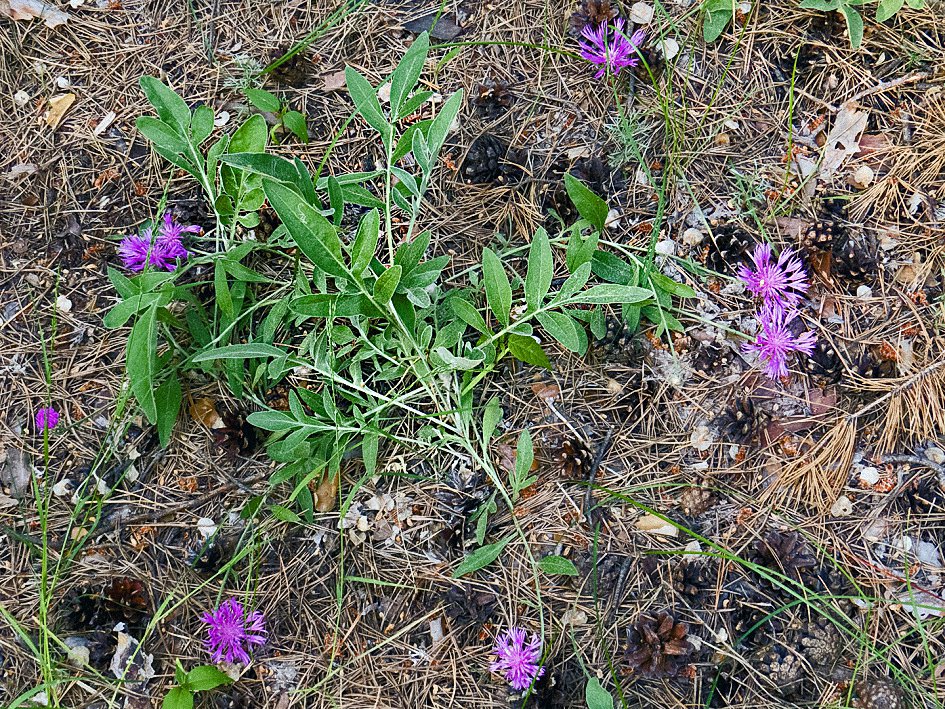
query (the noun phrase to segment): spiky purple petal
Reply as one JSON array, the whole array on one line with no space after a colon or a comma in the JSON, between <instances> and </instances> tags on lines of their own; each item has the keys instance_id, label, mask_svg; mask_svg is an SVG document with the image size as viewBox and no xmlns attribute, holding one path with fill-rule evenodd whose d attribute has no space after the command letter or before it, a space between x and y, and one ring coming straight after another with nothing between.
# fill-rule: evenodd
<instances>
[{"instance_id":1,"label":"spiky purple petal","mask_svg":"<svg viewBox=\"0 0 945 709\"><path fill-rule=\"evenodd\" d=\"M764 304L784 310L795 307L801 300L808 288L807 275L800 260L789 247L784 249L778 257L777 262L773 260L771 244L764 243L757 246L752 256L753 268L743 264L739 269L738 276L745 284L747 290L757 297L763 299Z\"/></svg>"},{"instance_id":2,"label":"spiky purple petal","mask_svg":"<svg viewBox=\"0 0 945 709\"><path fill-rule=\"evenodd\" d=\"M497 655L497 660L489 666L491 671L504 674L512 689L519 691L527 690L536 679L540 678L544 673L544 668L539 665L542 651L542 646L540 638L536 636L526 643L526 631L521 628L513 628L498 636L493 652Z\"/></svg>"},{"instance_id":3,"label":"spiky purple petal","mask_svg":"<svg viewBox=\"0 0 945 709\"><path fill-rule=\"evenodd\" d=\"M247 650L251 646L255 645L262 646L266 641L265 618L261 612L255 611L247 614L242 604L234 598L222 602L215 611L206 613L200 619L209 626L206 645L214 662L224 661L230 663L237 661L245 664L251 661Z\"/></svg>"},{"instance_id":4,"label":"spiky purple petal","mask_svg":"<svg viewBox=\"0 0 945 709\"><path fill-rule=\"evenodd\" d=\"M799 335L794 334L791 325L798 316L797 310L786 310L770 303L760 311L758 316L760 327L754 342L743 345L744 351L757 353L764 363L764 372L776 379L788 376L787 359L791 353L802 353L810 356L816 343L816 335L812 332L805 332Z\"/></svg>"},{"instance_id":5,"label":"spiky purple petal","mask_svg":"<svg viewBox=\"0 0 945 709\"><path fill-rule=\"evenodd\" d=\"M601 78L608 70L616 76L624 68L637 66L639 59L636 52L646 38L646 30L640 29L628 38L624 33L625 22L621 17L612 23L601 23L595 27L589 26L585 27L582 33L584 39L581 43L580 56L591 63L601 67L594 78Z\"/></svg>"}]
</instances>

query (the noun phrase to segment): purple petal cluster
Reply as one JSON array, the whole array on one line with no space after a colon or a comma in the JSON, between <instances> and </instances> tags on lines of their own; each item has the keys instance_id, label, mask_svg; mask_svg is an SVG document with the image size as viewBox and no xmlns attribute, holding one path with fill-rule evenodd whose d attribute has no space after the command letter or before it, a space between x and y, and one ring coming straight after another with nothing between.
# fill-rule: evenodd
<instances>
[{"instance_id":1,"label":"purple petal cluster","mask_svg":"<svg viewBox=\"0 0 945 709\"><path fill-rule=\"evenodd\" d=\"M533 636L531 640L526 643L526 631L521 628L513 628L498 636L493 652L498 658L490 667L490 671L503 674L513 690L520 691L528 689L536 679L540 678L544 673L544 668L539 665L542 652L542 645L539 637Z\"/></svg>"},{"instance_id":2,"label":"purple petal cluster","mask_svg":"<svg viewBox=\"0 0 945 709\"><path fill-rule=\"evenodd\" d=\"M265 618L261 612L255 611L247 614L243 604L232 598L221 603L215 611L206 613L200 619L209 625L206 646L211 653L213 662L224 661L230 663L236 661L247 663L251 660L247 651L253 645L263 645L266 641Z\"/></svg>"},{"instance_id":3,"label":"purple petal cluster","mask_svg":"<svg viewBox=\"0 0 945 709\"><path fill-rule=\"evenodd\" d=\"M800 260L790 248L785 248L774 262L771 244L764 243L757 246L752 256L753 268L743 264L739 269L738 277L745 283L747 290L757 297L763 299L765 305L785 309L796 307L808 289L807 275Z\"/></svg>"},{"instance_id":4,"label":"purple petal cluster","mask_svg":"<svg viewBox=\"0 0 945 709\"><path fill-rule=\"evenodd\" d=\"M149 227L138 234L125 237L120 243L118 251L124 267L132 271L139 272L149 265L157 269L171 271L175 270L181 261L188 257L189 253L183 245L182 240L185 233L199 233L202 229L196 225L183 226L175 221L169 211L164 216L155 234L154 229Z\"/></svg>"},{"instance_id":5,"label":"purple petal cluster","mask_svg":"<svg viewBox=\"0 0 945 709\"><path fill-rule=\"evenodd\" d=\"M636 66L639 62L637 51L646 38L646 30L642 29L636 31L629 38L624 34L625 22L623 18L618 18L612 22L602 23L594 27L586 26L581 34L584 39L581 43L580 54L582 58L600 67L599 71L595 74L595 78L601 78L608 71L617 76L622 69Z\"/></svg>"},{"instance_id":6,"label":"purple petal cluster","mask_svg":"<svg viewBox=\"0 0 945 709\"><path fill-rule=\"evenodd\" d=\"M55 428L59 420L59 413L51 406L39 408L35 415L35 422L37 430L41 431L45 429L51 429Z\"/></svg>"},{"instance_id":7,"label":"purple petal cluster","mask_svg":"<svg viewBox=\"0 0 945 709\"><path fill-rule=\"evenodd\" d=\"M796 352L810 355L816 343L816 338L813 332L803 332L797 336L791 326L798 316L797 310L786 310L768 303L758 314L760 328L755 341L744 345L745 352L756 352L764 363L764 370L770 376L776 379L788 376L787 358L791 353Z\"/></svg>"},{"instance_id":8,"label":"purple petal cluster","mask_svg":"<svg viewBox=\"0 0 945 709\"><path fill-rule=\"evenodd\" d=\"M808 289L807 275L800 260L790 248L783 249L775 262L770 244L765 243L757 246L752 256L752 267L742 264L737 275L744 283L748 291L762 301L758 314L760 328L755 341L744 345L744 351L757 353L763 362L765 373L776 379L788 376L787 359L792 352L810 355L816 343L816 338L813 332L796 333L797 308Z\"/></svg>"}]
</instances>

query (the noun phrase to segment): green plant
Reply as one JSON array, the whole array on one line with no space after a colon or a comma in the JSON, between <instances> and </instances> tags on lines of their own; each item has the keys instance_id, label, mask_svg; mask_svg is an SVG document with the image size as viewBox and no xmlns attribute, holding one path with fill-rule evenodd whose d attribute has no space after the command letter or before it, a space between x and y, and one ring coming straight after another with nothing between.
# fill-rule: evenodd
<instances>
[{"instance_id":1,"label":"green plant","mask_svg":"<svg viewBox=\"0 0 945 709\"><path fill-rule=\"evenodd\" d=\"M270 139L276 143L280 127L294 134L302 143L307 143L309 139L305 116L298 111L290 109L288 104L282 101L274 94L263 89L247 87L242 90L252 105L261 111L272 114L275 118L275 122L270 131Z\"/></svg>"},{"instance_id":2,"label":"green plant","mask_svg":"<svg viewBox=\"0 0 945 709\"><path fill-rule=\"evenodd\" d=\"M803 9L811 9L826 12L839 11L844 17L848 30L851 47L855 49L861 46L863 38L864 24L862 16L855 8L865 4L867 0L803 0L799 6ZM925 0L878 0L875 17L877 21L882 22L888 20L896 14L906 5L913 9L922 9L925 5Z\"/></svg>"},{"instance_id":3,"label":"green plant","mask_svg":"<svg viewBox=\"0 0 945 709\"><path fill-rule=\"evenodd\" d=\"M196 692L212 690L223 685L233 683L232 678L214 666L206 665L194 667L189 671L185 671L178 659L175 669L175 680L177 685L169 690L162 703L162 709L193 709Z\"/></svg>"},{"instance_id":4,"label":"green plant","mask_svg":"<svg viewBox=\"0 0 945 709\"><path fill-rule=\"evenodd\" d=\"M704 0L701 8L703 12L703 40L708 43L714 42L722 33L734 17L736 3L735 0Z\"/></svg>"}]
</instances>

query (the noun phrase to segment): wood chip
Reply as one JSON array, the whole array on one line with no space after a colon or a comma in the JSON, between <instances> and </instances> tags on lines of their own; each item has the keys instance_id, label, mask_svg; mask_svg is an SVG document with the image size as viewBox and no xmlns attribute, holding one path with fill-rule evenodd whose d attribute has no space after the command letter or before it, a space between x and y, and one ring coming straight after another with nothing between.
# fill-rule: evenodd
<instances>
[{"instance_id":1,"label":"wood chip","mask_svg":"<svg viewBox=\"0 0 945 709\"><path fill-rule=\"evenodd\" d=\"M45 116L45 120L48 126L55 130L59 125L67 112L74 103L76 99L76 95L72 93L59 94L49 99L49 108Z\"/></svg>"}]
</instances>

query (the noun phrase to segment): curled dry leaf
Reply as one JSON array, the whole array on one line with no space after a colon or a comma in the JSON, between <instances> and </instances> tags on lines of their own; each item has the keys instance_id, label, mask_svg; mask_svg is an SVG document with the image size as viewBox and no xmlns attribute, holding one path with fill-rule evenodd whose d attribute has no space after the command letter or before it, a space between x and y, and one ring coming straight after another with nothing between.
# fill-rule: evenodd
<instances>
[{"instance_id":1,"label":"curled dry leaf","mask_svg":"<svg viewBox=\"0 0 945 709\"><path fill-rule=\"evenodd\" d=\"M57 128L63 119L66 113L74 103L76 99L76 95L72 93L59 94L49 99L49 108L45 116L45 120L48 126L53 129Z\"/></svg>"},{"instance_id":2,"label":"curled dry leaf","mask_svg":"<svg viewBox=\"0 0 945 709\"><path fill-rule=\"evenodd\" d=\"M338 491L340 475L331 475L326 472L316 487L314 493L316 498L315 505L315 509L319 512L329 512L335 510L338 500Z\"/></svg>"},{"instance_id":3,"label":"curled dry leaf","mask_svg":"<svg viewBox=\"0 0 945 709\"><path fill-rule=\"evenodd\" d=\"M42 19L48 28L54 29L68 22L69 15L43 0L0 0L0 16L5 16L11 19L26 21L37 19Z\"/></svg>"},{"instance_id":4,"label":"curled dry leaf","mask_svg":"<svg viewBox=\"0 0 945 709\"><path fill-rule=\"evenodd\" d=\"M188 408L192 419L211 429L223 427L224 423L216 408L215 402L207 396L196 400L192 400Z\"/></svg>"},{"instance_id":5,"label":"curled dry leaf","mask_svg":"<svg viewBox=\"0 0 945 709\"><path fill-rule=\"evenodd\" d=\"M346 86L345 72L342 70L336 72L324 75L321 77L322 83L322 90L329 92L343 90Z\"/></svg>"}]
</instances>

